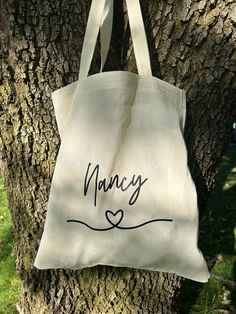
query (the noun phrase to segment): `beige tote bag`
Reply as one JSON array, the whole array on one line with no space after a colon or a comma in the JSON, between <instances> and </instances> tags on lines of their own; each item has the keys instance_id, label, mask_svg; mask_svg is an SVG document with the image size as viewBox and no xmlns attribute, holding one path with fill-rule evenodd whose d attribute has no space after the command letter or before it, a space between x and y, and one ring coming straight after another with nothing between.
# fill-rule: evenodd
<instances>
[{"instance_id":1,"label":"beige tote bag","mask_svg":"<svg viewBox=\"0 0 236 314\"><path fill-rule=\"evenodd\" d=\"M126 0L131 31L139 76L133 73L118 71L100 73L90 76L88 74L99 30L101 27L102 65L105 61L110 41L113 4L112 0L93 0L89 17L82 53L79 80L53 93L53 101L61 139L61 143L53 176L44 231L34 265L39 269L62 268L79 269L100 264L136 268L174 273L201 282L207 282L209 275L206 263L197 245L198 235L198 214L196 190L187 165L187 154L183 136L186 103L184 91L159 79L152 76L148 49L139 0Z\"/></svg>"}]
</instances>

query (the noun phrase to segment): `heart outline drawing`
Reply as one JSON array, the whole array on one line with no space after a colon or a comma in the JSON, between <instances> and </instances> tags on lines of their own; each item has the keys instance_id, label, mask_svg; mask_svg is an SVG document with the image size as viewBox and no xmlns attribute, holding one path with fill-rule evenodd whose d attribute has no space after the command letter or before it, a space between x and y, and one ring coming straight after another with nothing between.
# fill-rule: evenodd
<instances>
[{"instance_id":1,"label":"heart outline drawing","mask_svg":"<svg viewBox=\"0 0 236 314\"><path fill-rule=\"evenodd\" d=\"M106 218L109 223L114 227L120 226L119 225L123 219L124 215L124 211L121 209L120 209L115 212L114 212L110 210L106 210L105 215ZM115 222L114 223L114 218L115 218L117 217L120 219ZM120 217L116 215L120 214Z\"/></svg>"},{"instance_id":2,"label":"heart outline drawing","mask_svg":"<svg viewBox=\"0 0 236 314\"><path fill-rule=\"evenodd\" d=\"M129 226L119 226L122 221L124 217L124 211L121 209L119 209L115 212L114 212L110 210L106 210L105 213L105 217L111 226L110 227L102 228L97 228L92 226L85 222L75 219L68 219L67 222L72 223L76 223L81 224L87 227L92 230L97 231L107 231L111 230L115 228L122 230L131 230L146 226L147 225L157 222L173 222L173 219L169 218L161 218L149 220L144 222L137 225ZM116 223L113 219L117 219ZM116 215L120 214L120 216Z\"/></svg>"}]
</instances>

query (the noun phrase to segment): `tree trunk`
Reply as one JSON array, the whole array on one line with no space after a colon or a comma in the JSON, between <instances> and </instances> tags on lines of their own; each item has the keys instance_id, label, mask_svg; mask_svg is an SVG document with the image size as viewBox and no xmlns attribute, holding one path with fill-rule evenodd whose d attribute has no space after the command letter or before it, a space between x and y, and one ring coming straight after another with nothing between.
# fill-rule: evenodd
<instances>
[{"instance_id":1,"label":"tree trunk","mask_svg":"<svg viewBox=\"0 0 236 314\"><path fill-rule=\"evenodd\" d=\"M18 307L20 313L146 313L178 313L178 297L181 280L178 276L149 271L100 266L78 271L53 270L45 271L34 269L33 263L42 233L45 219L45 211L50 185L60 141L51 100L51 92L76 80L78 76L80 54L90 3L85 0L30 0L1 0L0 69L0 156L14 229L17 260L17 270L22 281L21 297ZM200 210L203 210L213 184L217 168L225 148L229 142L231 126L236 117L235 101L236 91L236 51L235 46L236 4L231 0L220 1L170 0L141 0L152 60L153 74L187 91L188 107L186 125L186 141L189 151L189 165L198 190ZM132 50L130 49L129 30L126 26L126 12L123 16L121 1L115 1L116 9L113 40L106 69L125 69L136 71ZM98 54L96 53L91 71L97 71L99 67Z\"/></svg>"}]
</instances>

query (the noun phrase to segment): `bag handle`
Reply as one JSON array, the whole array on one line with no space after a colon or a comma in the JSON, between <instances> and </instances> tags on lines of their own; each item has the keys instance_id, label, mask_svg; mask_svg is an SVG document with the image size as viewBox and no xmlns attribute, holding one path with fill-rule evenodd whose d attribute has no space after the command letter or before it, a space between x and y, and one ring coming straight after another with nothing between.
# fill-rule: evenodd
<instances>
[{"instance_id":1,"label":"bag handle","mask_svg":"<svg viewBox=\"0 0 236 314\"><path fill-rule=\"evenodd\" d=\"M101 66L100 71L101 73L103 69L106 61L109 50L112 32L113 19L114 1L112 0L106 0L103 13L102 22L100 26L100 33L101 53Z\"/></svg>"},{"instance_id":2,"label":"bag handle","mask_svg":"<svg viewBox=\"0 0 236 314\"><path fill-rule=\"evenodd\" d=\"M101 71L105 63L110 43L112 25L113 7L113 0L92 0L84 41L82 50L80 67L79 80L84 79L88 76L89 70L94 52L98 35L99 29L101 29ZM146 76L152 76L149 52L147 42L145 30L139 0L126 0L129 20L134 49L139 75Z\"/></svg>"},{"instance_id":3,"label":"bag handle","mask_svg":"<svg viewBox=\"0 0 236 314\"><path fill-rule=\"evenodd\" d=\"M152 76L152 72L151 67L149 50L147 42L146 34L143 19L139 0L126 0L129 20L134 49L138 71L139 75L146 76Z\"/></svg>"}]
</instances>

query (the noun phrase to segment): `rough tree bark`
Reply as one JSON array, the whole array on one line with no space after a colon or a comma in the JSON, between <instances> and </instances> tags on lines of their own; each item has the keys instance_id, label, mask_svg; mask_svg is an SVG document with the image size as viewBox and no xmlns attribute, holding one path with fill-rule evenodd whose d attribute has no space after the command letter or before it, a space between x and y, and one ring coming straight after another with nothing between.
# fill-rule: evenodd
<instances>
[{"instance_id":1,"label":"rough tree bark","mask_svg":"<svg viewBox=\"0 0 236 314\"><path fill-rule=\"evenodd\" d=\"M0 123L1 161L14 227L17 262L17 270L22 280L21 296L18 306L20 313L164 313L178 313L178 297L181 280L178 276L147 271L101 266L79 271L67 271L61 270L39 271L32 266L43 228L45 217L45 209L48 198L51 179L60 142L51 101L51 92L76 80L78 76L80 54L90 2L85 0L11 0L5 1L1 0ZM236 51L235 47L236 5L235 0L180 0L141 0L151 53L154 75L187 90L188 111L186 125L186 141L189 151L189 162L192 174L197 186L200 209L204 208L210 191L213 185L217 168L229 139L231 126L236 116L235 103L236 97ZM122 6L121 1L116 1L115 33L107 69L123 69L136 70L129 38L129 31L121 13ZM98 58L96 54L92 70L98 70Z\"/></svg>"}]
</instances>

